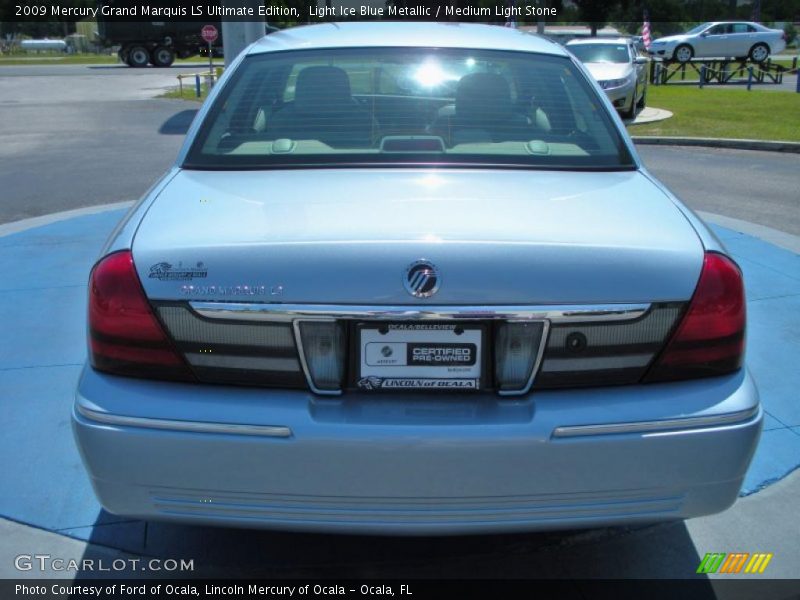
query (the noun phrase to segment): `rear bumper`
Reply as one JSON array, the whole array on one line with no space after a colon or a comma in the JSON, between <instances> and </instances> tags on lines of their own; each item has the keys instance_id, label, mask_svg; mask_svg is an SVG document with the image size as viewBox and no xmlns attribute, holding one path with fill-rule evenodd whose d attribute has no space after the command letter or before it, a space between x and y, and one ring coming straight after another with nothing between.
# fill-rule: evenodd
<instances>
[{"instance_id":1,"label":"rear bumper","mask_svg":"<svg viewBox=\"0 0 800 600\"><path fill-rule=\"evenodd\" d=\"M99 374L86 368L79 385L72 421L76 439L99 500L109 512L132 517L221 525L297 530L393 534L473 533L585 527L679 519L722 511L735 501L761 432L762 414L755 386L746 371L727 377L685 383L537 393L515 400L460 395L443 397L350 395L337 399L322 399L306 393L140 381ZM639 423L639 431L601 430L579 430L577 426ZM212 428L222 424L242 426L240 430Z\"/></svg>"}]
</instances>

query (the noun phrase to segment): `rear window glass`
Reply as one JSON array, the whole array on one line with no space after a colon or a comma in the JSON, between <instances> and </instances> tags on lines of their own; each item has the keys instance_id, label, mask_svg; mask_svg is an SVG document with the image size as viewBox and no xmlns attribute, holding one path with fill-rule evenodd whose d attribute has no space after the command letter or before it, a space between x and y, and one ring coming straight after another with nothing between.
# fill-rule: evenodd
<instances>
[{"instance_id":1,"label":"rear window glass","mask_svg":"<svg viewBox=\"0 0 800 600\"><path fill-rule=\"evenodd\" d=\"M396 164L459 164L593 168L631 167L632 160L599 97L580 72L567 58L515 52L412 48L367 48L265 53L247 57L215 101L201 127L184 165L188 168L276 168L294 166Z\"/></svg>"}]
</instances>

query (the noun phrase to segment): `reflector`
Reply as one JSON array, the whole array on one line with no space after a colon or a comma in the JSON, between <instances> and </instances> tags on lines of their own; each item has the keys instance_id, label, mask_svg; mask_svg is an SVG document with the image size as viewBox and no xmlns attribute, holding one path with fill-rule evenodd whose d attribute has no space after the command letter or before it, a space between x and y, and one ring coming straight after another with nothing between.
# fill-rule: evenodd
<instances>
[{"instance_id":1,"label":"reflector","mask_svg":"<svg viewBox=\"0 0 800 600\"><path fill-rule=\"evenodd\" d=\"M496 329L495 344L495 372L496 386L500 393L523 393L530 387L531 377L540 348L545 325L541 322L508 322L501 325Z\"/></svg>"},{"instance_id":2,"label":"reflector","mask_svg":"<svg viewBox=\"0 0 800 600\"><path fill-rule=\"evenodd\" d=\"M313 391L337 392L341 390L344 374L346 345L344 328L338 321L300 321L296 323L300 336L299 351Z\"/></svg>"}]
</instances>

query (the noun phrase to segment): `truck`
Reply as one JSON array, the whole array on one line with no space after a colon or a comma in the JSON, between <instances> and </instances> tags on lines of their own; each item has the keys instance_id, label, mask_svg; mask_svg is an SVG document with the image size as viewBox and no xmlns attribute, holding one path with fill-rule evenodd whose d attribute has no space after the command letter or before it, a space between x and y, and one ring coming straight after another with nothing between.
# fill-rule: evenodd
<instances>
[{"instance_id":1,"label":"truck","mask_svg":"<svg viewBox=\"0 0 800 600\"><path fill-rule=\"evenodd\" d=\"M104 20L98 16L98 36L101 43L106 46L119 46L118 55L121 61L132 67L141 68L151 64L156 67L169 67L177 57L186 58L208 52L208 44L201 38L201 29L203 24L195 22L174 22L170 21L150 22L129 22L114 20ZM221 34L212 46L212 54L221 55L222 46ZM221 32L221 22L207 23L212 24Z\"/></svg>"}]
</instances>

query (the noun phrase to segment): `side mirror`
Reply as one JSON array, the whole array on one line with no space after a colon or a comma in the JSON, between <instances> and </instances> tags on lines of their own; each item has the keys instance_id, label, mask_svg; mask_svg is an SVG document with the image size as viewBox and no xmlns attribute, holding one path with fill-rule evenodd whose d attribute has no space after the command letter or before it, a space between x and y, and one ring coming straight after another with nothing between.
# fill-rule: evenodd
<instances>
[{"instance_id":1,"label":"side mirror","mask_svg":"<svg viewBox=\"0 0 800 600\"><path fill-rule=\"evenodd\" d=\"M649 62L649 58L645 56L636 56L634 60L635 64L640 64L638 65L646 64Z\"/></svg>"},{"instance_id":2,"label":"side mirror","mask_svg":"<svg viewBox=\"0 0 800 600\"><path fill-rule=\"evenodd\" d=\"M705 37L709 34L707 33L709 32L705 31L700 34L700 37Z\"/></svg>"}]
</instances>

